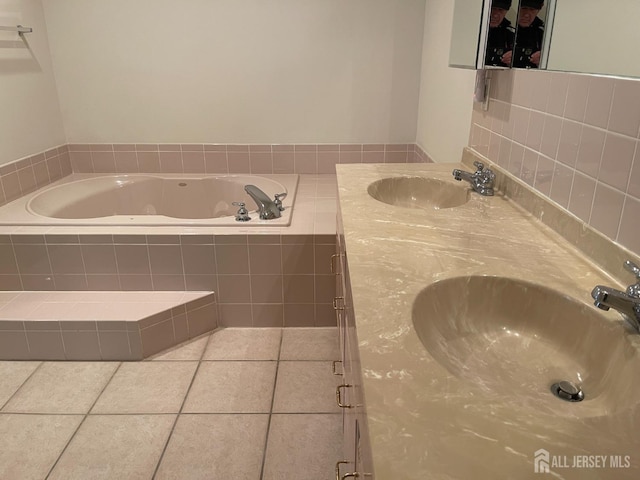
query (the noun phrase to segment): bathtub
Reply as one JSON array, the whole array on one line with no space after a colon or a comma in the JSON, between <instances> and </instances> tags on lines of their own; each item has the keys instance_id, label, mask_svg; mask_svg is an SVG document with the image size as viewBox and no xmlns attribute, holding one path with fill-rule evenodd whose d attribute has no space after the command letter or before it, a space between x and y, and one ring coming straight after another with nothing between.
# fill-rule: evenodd
<instances>
[{"instance_id":1,"label":"bathtub","mask_svg":"<svg viewBox=\"0 0 640 480\"><path fill-rule=\"evenodd\" d=\"M263 175L149 174L79 174L75 173L0 208L0 225L57 226L62 225L130 226L135 225L154 226L243 226L276 226L281 227L290 225L299 175ZM255 202L243 191L246 184L253 184L262 190L272 199L276 193L288 193L283 202L284 210L281 217L273 220L259 220ZM232 202L244 202L252 220L245 222L237 222L234 217L238 209Z\"/></svg>"}]
</instances>

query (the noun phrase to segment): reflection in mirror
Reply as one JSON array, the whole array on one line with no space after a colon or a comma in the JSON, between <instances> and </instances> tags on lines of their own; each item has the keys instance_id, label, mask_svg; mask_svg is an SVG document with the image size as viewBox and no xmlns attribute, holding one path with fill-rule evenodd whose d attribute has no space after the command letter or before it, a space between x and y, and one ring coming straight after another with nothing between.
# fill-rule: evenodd
<instances>
[{"instance_id":1,"label":"reflection in mirror","mask_svg":"<svg viewBox=\"0 0 640 480\"><path fill-rule=\"evenodd\" d=\"M512 66L515 68L539 68L543 45L545 24L542 18L546 18L546 9L544 5L544 0L520 0L520 6L518 12L516 38Z\"/></svg>"},{"instance_id":2,"label":"reflection in mirror","mask_svg":"<svg viewBox=\"0 0 640 480\"><path fill-rule=\"evenodd\" d=\"M507 17L511 8L512 0L492 0L489 21L489 27L485 60L485 66L507 67L511 66L515 35L515 29L511 21Z\"/></svg>"}]
</instances>

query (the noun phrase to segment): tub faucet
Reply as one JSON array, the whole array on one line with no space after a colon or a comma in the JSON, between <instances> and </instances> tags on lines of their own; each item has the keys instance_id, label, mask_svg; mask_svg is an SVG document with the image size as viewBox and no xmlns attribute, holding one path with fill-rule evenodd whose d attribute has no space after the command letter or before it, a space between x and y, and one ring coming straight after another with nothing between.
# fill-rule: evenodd
<instances>
[{"instance_id":1,"label":"tub faucet","mask_svg":"<svg viewBox=\"0 0 640 480\"><path fill-rule=\"evenodd\" d=\"M636 283L629 286L624 292L611 288L599 285L595 287L591 293L594 300L594 305L599 308L606 311L612 308L623 314L624 318L631 324L638 333L640 333L640 268L632 262L628 260L624 262L624 268L636 276Z\"/></svg>"},{"instance_id":2,"label":"tub faucet","mask_svg":"<svg viewBox=\"0 0 640 480\"><path fill-rule=\"evenodd\" d=\"M272 200L260 189L257 186L249 184L244 187L246 192L255 202L258 208L260 219L265 220L273 219L281 217L281 212L276 203Z\"/></svg>"},{"instance_id":3,"label":"tub faucet","mask_svg":"<svg viewBox=\"0 0 640 480\"><path fill-rule=\"evenodd\" d=\"M470 183L474 191L482 195L489 196L495 195L493 190L495 178L494 172L489 169L485 169L484 164L474 160L474 165L477 169L475 173L468 172L457 169L453 169L453 175L456 180L460 181L464 180Z\"/></svg>"}]
</instances>

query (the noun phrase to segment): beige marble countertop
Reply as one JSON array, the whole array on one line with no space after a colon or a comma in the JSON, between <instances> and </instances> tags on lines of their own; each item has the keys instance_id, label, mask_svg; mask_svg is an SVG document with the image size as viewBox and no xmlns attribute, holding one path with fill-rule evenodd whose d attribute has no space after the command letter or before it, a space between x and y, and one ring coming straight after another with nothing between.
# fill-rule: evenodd
<instances>
[{"instance_id":1,"label":"beige marble countertop","mask_svg":"<svg viewBox=\"0 0 640 480\"><path fill-rule=\"evenodd\" d=\"M631 455L631 469L597 469L555 468L549 476L556 478L639 478L640 472L640 411L631 400L632 407L596 414L590 411L588 402L564 403L550 394L544 377L533 402L524 400L526 393L489 390L451 373L428 352L418 337L412 321L412 308L418 292L438 280L465 275L499 276L525 280L558 290L596 311L589 293L596 284L623 287L563 238L502 195L486 197L473 193L466 204L451 209L423 210L396 207L379 202L367 194L367 186L379 179L400 176L418 176L439 179L465 189L469 184L453 181L452 168L470 169L461 164L423 164L337 165L338 189L349 266L367 416L376 480L540 478L534 471L534 451L544 448L554 455L567 456L570 463L574 455ZM598 313L637 351L640 337L624 327L620 315L611 311Z\"/></svg>"}]
</instances>

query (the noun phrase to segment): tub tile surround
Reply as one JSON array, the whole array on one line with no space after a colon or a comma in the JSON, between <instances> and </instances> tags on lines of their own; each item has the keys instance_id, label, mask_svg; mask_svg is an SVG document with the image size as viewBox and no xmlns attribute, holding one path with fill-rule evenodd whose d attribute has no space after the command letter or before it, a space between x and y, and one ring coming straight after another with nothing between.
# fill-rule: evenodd
<instances>
[{"instance_id":1,"label":"tub tile surround","mask_svg":"<svg viewBox=\"0 0 640 480\"><path fill-rule=\"evenodd\" d=\"M498 165L499 182L509 196L484 197L473 194L467 203L454 209L426 211L396 208L381 209L375 220L364 214L376 202L365 193L367 185L381 178L403 175L430 176L464 189L451 175L451 168L466 168L478 156L467 150L464 164L385 166L375 169L354 165L338 166L339 194L350 277L368 423L376 477L395 478L400 470L408 478L442 477L453 478L525 478L534 475L534 453L540 448L569 455L603 453L636 455L638 444L634 429L617 425L634 421L637 412L630 410L614 419L600 413L588 418L590 408L598 408L598 398L577 405L561 403L550 394L546 377L540 385L527 386L530 402L512 399L502 391L453 373L426 350L413 325L414 299L427 286L451 277L474 275L507 277L542 284L574 298L598 315L628 341L630 348L640 348L638 336L623 328L617 312L603 312L594 308L589 293L595 284L615 285L629 278L627 273L606 271L594 262L600 255L614 260L628 253L634 262L639 258L592 229L586 235L571 225L583 224ZM541 212L538 201L546 201L544 215L566 224L555 227L558 232L576 235L566 239L538 220ZM473 366L484 362L472 356L470 360L453 358L474 379ZM616 478L636 478L640 465L634 460L631 469L615 471ZM580 236L596 241L589 247L575 248ZM565 478L584 478L584 471L562 471ZM531 205L532 213L513 203L520 200ZM520 192L528 188L531 198Z\"/></svg>"},{"instance_id":2,"label":"tub tile surround","mask_svg":"<svg viewBox=\"0 0 640 480\"><path fill-rule=\"evenodd\" d=\"M268 145L196 144L68 144L73 171L80 173L194 173L221 174L276 174L287 173L310 174L335 174L335 164L346 163L410 163L424 161L427 157L420 147L414 144L279 144Z\"/></svg>"},{"instance_id":3,"label":"tub tile surround","mask_svg":"<svg viewBox=\"0 0 640 480\"><path fill-rule=\"evenodd\" d=\"M330 260L335 251L335 235L258 235L27 235L0 236L0 249L6 262L0 279L3 290L55 290L63 294L66 290L139 291L212 291L216 292L220 326L326 326L335 324L332 302L335 295L334 278L330 271ZM335 220L335 213L327 213L331 218Z\"/></svg>"},{"instance_id":4,"label":"tub tile surround","mask_svg":"<svg viewBox=\"0 0 640 480\"><path fill-rule=\"evenodd\" d=\"M637 220L640 212L640 81L554 72L513 70L501 72L494 70L489 110L484 112L474 104L469 146L473 149L526 183L606 236L640 255L640 237Z\"/></svg>"},{"instance_id":5,"label":"tub tile surround","mask_svg":"<svg viewBox=\"0 0 640 480\"><path fill-rule=\"evenodd\" d=\"M208 333L143 362L0 362L0 432L0 476L8 478L158 478L214 478L279 480L298 479L302 470L309 479L331 479L342 448L342 418L332 398L324 398L329 403L319 409L318 397L323 388L334 393L339 379L330 372L333 349L338 343L337 328L271 329L223 329ZM296 380L280 373L293 368L304 378L308 369L319 382L298 387L289 405L282 402L276 409L274 398L286 399ZM316 353L308 357L300 356L295 360L281 358L281 349L292 349L301 338ZM262 373L258 403L246 393L257 387L251 373ZM295 338L284 336L287 330L295 330ZM239 350L236 346L250 344L252 349Z\"/></svg>"},{"instance_id":6,"label":"tub tile surround","mask_svg":"<svg viewBox=\"0 0 640 480\"><path fill-rule=\"evenodd\" d=\"M217 328L217 307L213 292L96 292L0 291L0 360L116 360L125 361L142 359Z\"/></svg>"},{"instance_id":7,"label":"tub tile surround","mask_svg":"<svg viewBox=\"0 0 640 480\"><path fill-rule=\"evenodd\" d=\"M16 161L0 165L0 205L3 205L56 181L72 173L72 169L68 145L61 145L33 155L25 157Z\"/></svg>"}]
</instances>

